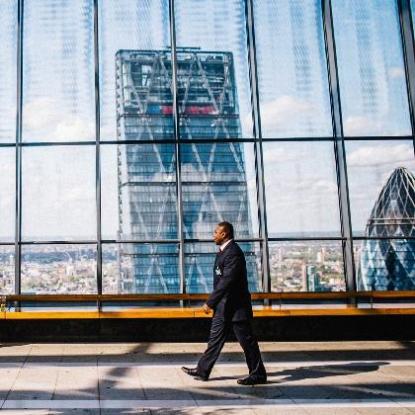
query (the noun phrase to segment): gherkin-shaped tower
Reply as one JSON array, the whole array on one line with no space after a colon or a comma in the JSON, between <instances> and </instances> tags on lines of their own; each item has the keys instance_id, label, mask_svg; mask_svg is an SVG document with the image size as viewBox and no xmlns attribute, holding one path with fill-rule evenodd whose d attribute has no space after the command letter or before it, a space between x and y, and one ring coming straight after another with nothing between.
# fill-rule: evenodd
<instances>
[{"instance_id":1,"label":"gherkin-shaped tower","mask_svg":"<svg viewBox=\"0 0 415 415\"><path fill-rule=\"evenodd\" d=\"M384 186L373 208L366 226L366 236L371 238L386 237L391 237L399 239L373 239L364 241L362 249L359 271L360 290L406 290L415 289L415 241L407 238L415 237L415 176L405 168L401 167L395 169Z\"/></svg>"}]
</instances>

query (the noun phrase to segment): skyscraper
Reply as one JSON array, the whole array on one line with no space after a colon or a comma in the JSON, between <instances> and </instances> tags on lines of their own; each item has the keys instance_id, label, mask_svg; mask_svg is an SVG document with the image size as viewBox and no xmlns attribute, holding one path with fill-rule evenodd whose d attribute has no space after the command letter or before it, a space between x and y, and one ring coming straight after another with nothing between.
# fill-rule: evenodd
<instances>
[{"instance_id":1,"label":"skyscraper","mask_svg":"<svg viewBox=\"0 0 415 415\"><path fill-rule=\"evenodd\" d=\"M381 192L378 199L373 208L366 227L366 236L371 238L386 237L399 237L399 239L373 239L364 241L361 255L359 271L359 279L360 289L367 290L407 290L415 288L415 241L407 238L415 236L415 176L405 168L401 167L394 170Z\"/></svg>"},{"instance_id":2,"label":"skyscraper","mask_svg":"<svg viewBox=\"0 0 415 415\"><path fill-rule=\"evenodd\" d=\"M180 48L177 55L177 78L180 119L180 138L184 141L180 146L184 237L191 239L210 238L215 224L223 219L234 223L238 237L249 237L251 233L243 144L225 141L241 137L241 131L232 52L204 52L194 48ZM116 56L117 122L118 140L136 140L137 144L118 146L119 224L120 238L137 240L178 239L176 178L176 154L174 144L161 141L173 139L173 130L171 80L171 50L121 50ZM120 292L177 292L179 288L179 273L177 261L177 248L175 244L122 244L120 259L130 258L131 275L122 277ZM186 292L207 292L211 286L212 253L202 243L195 242L186 245ZM255 257L252 244L245 244L251 288L257 290L257 274ZM198 143L193 139L205 139L204 143Z\"/></svg>"}]
</instances>

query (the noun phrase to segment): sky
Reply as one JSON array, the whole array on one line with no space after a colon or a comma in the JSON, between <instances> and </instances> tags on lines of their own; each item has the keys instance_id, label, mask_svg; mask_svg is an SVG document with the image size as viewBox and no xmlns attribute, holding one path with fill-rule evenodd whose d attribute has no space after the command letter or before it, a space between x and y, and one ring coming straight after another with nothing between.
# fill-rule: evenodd
<instances>
[{"instance_id":1,"label":"sky","mask_svg":"<svg viewBox=\"0 0 415 415\"><path fill-rule=\"evenodd\" d=\"M93 25L93 0L25 0L23 96L23 141L46 141L95 140ZM261 119L263 137L328 137L332 136L320 0L254 0ZM333 2L335 30L345 134L375 136L411 134L396 5L390 0L349 0ZM23 150L23 237L45 239L63 238L94 239L96 235L95 190L95 146L60 146L55 148L37 147ZM265 175L268 227L271 235L340 234L333 146L328 142L294 143L264 144ZM163 49L169 46L168 0L99 0L99 10L101 139L116 140L115 53L121 49ZM244 137L252 137L252 123L243 3L238 0L175 0L177 46L199 47L203 50L232 51L234 58L240 118ZM357 233L362 232L378 194L394 168L404 166L415 172L413 142L398 139L391 141L347 143L347 155L353 226ZM16 0L1 0L0 5L0 115L0 142L11 142L15 139L16 77ZM114 238L118 229L116 146L101 146L102 158L103 232L105 237ZM0 148L0 240L13 241L14 223L14 149ZM255 212L255 174L252 146L244 146L251 211Z\"/></svg>"}]
</instances>

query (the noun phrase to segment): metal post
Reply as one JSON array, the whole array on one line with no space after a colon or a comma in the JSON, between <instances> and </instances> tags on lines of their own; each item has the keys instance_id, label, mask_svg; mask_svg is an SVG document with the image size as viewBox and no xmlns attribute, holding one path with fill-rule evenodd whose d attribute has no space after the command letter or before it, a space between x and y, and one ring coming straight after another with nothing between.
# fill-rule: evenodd
<instances>
[{"instance_id":1,"label":"metal post","mask_svg":"<svg viewBox=\"0 0 415 415\"><path fill-rule=\"evenodd\" d=\"M253 118L254 136L256 140L254 144L257 196L259 227L261 242L262 268L262 283L264 292L270 292L271 287L270 280L269 253L265 195L264 172L261 125L258 84L254 21L253 10L253 0L246 0L245 5L245 13L248 49L249 72L251 87L251 102L253 114ZM263 300L268 304L268 300Z\"/></svg>"},{"instance_id":2,"label":"metal post","mask_svg":"<svg viewBox=\"0 0 415 415\"><path fill-rule=\"evenodd\" d=\"M17 102L16 125L16 163L15 178L16 178L15 213L15 294L20 295L21 293L21 247L22 209L21 205L22 201L22 149L21 145L22 139L22 119L23 97L23 30L24 8L24 0L18 0L17 45ZM16 311L20 311L20 304L16 302Z\"/></svg>"},{"instance_id":3,"label":"metal post","mask_svg":"<svg viewBox=\"0 0 415 415\"><path fill-rule=\"evenodd\" d=\"M331 0L322 0L323 21L325 45L327 60L328 75L331 106L333 132L339 197L341 227L342 235L345 239L343 242L343 252L347 290L352 291L356 291L355 267L353 257L353 246L352 231L348 185L346 160L340 95L336 53L331 4ZM355 303L354 298L350 302Z\"/></svg>"},{"instance_id":4,"label":"metal post","mask_svg":"<svg viewBox=\"0 0 415 415\"><path fill-rule=\"evenodd\" d=\"M98 9L98 0L94 0L94 63L95 85L95 117L96 151L96 204L97 220L96 224L97 228L97 294L102 296L102 245L101 241L102 237L101 226L101 177L100 154L100 93L99 70L99 35L98 26L99 22ZM98 311L101 311L101 303L98 299L97 304Z\"/></svg>"},{"instance_id":5,"label":"metal post","mask_svg":"<svg viewBox=\"0 0 415 415\"><path fill-rule=\"evenodd\" d=\"M409 107L412 132L413 140L415 140L415 45L410 0L398 0L398 6L401 35L405 68L407 86Z\"/></svg>"},{"instance_id":6,"label":"metal post","mask_svg":"<svg viewBox=\"0 0 415 415\"><path fill-rule=\"evenodd\" d=\"M179 250L179 263L180 293L186 293L185 274L184 241L183 216L182 189L181 176L181 154L180 141L179 106L177 92L177 66L176 43L174 0L169 0L169 14L170 32L171 52L172 74L172 93L173 103L172 107L173 111L174 133L176 161L176 181L177 203L177 220L178 228ZM183 306L183 301L180 301L180 305Z\"/></svg>"}]
</instances>

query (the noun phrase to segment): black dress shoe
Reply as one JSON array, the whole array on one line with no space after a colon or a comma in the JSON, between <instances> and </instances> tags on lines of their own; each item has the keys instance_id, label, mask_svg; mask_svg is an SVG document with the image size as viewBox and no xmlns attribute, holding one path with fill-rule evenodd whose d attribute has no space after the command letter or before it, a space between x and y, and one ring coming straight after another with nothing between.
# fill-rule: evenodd
<instances>
[{"instance_id":1,"label":"black dress shoe","mask_svg":"<svg viewBox=\"0 0 415 415\"><path fill-rule=\"evenodd\" d=\"M250 385L265 384L267 383L267 379L266 377L262 377L246 376L246 377L238 379L237 382L238 384L243 385Z\"/></svg>"},{"instance_id":2,"label":"black dress shoe","mask_svg":"<svg viewBox=\"0 0 415 415\"><path fill-rule=\"evenodd\" d=\"M208 377L203 376L198 373L197 368L194 368L182 367L182 370L187 374L190 376L191 376L196 380L207 381L208 379Z\"/></svg>"}]
</instances>

